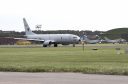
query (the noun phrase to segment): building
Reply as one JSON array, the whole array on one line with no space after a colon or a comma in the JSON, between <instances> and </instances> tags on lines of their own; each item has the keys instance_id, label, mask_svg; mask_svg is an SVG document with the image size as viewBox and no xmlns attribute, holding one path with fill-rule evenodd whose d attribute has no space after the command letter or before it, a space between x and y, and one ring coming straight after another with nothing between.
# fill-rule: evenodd
<instances>
[{"instance_id":1,"label":"building","mask_svg":"<svg viewBox=\"0 0 128 84\"><path fill-rule=\"evenodd\" d=\"M0 37L0 45L14 45L15 44L17 40L13 39L15 38L9 37Z\"/></svg>"}]
</instances>

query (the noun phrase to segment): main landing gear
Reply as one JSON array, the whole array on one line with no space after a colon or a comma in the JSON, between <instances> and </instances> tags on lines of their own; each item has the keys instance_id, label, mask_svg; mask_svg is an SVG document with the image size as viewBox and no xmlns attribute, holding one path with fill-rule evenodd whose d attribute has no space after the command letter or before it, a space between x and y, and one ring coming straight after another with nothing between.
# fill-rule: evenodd
<instances>
[{"instance_id":1,"label":"main landing gear","mask_svg":"<svg viewBox=\"0 0 128 84\"><path fill-rule=\"evenodd\" d=\"M58 47L58 46L55 42L54 47Z\"/></svg>"}]
</instances>

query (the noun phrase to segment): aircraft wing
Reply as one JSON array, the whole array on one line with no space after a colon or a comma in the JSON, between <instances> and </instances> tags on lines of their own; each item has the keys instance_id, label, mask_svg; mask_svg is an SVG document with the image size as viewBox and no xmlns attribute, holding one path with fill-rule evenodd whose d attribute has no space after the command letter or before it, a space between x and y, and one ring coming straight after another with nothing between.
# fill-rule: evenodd
<instances>
[{"instance_id":1,"label":"aircraft wing","mask_svg":"<svg viewBox=\"0 0 128 84\"><path fill-rule=\"evenodd\" d=\"M44 40L37 39L33 39L21 38L15 38L13 39L20 40L24 40L33 41L37 41L44 42Z\"/></svg>"}]
</instances>

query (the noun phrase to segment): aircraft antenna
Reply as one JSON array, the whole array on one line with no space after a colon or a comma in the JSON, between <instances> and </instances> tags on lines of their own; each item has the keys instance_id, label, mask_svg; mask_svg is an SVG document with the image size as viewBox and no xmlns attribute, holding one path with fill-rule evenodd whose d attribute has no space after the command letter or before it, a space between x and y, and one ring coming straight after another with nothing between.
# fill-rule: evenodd
<instances>
[{"instance_id":1,"label":"aircraft antenna","mask_svg":"<svg viewBox=\"0 0 128 84\"><path fill-rule=\"evenodd\" d=\"M35 27L37 31L41 31L42 25L37 24Z\"/></svg>"}]
</instances>

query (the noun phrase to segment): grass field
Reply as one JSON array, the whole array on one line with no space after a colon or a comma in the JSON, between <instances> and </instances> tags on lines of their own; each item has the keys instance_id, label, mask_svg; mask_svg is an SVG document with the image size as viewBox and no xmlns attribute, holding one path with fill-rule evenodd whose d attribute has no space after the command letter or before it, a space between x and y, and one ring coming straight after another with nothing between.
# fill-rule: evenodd
<instances>
[{"instance_id":1,"label":"grass field","mask_svg":"<svg viewBox=\"0 0 128 84\"><path fill-rule=\"evenodd\" d=\"M25 72L78 72L94 74L107 74L124 75L128 75L128 54L125 54L125 48L127 48L128 46L127 44L114 44L116 45L110 44L95 44L93 45L85 45L85 50L83 51L82 47L71 47L65 46L67 47L60 47L56 48L52 47L42 48L41 47L27 48L22 47L20 48L12 47L14 48L9 47L9 48L0 48L0 71ZM117 51L114 49L117 48L121 48L120 53L121 54L117 54ZM97 48L99 50L92 50L93 48Z\"/></svg>"}]
</instances>

